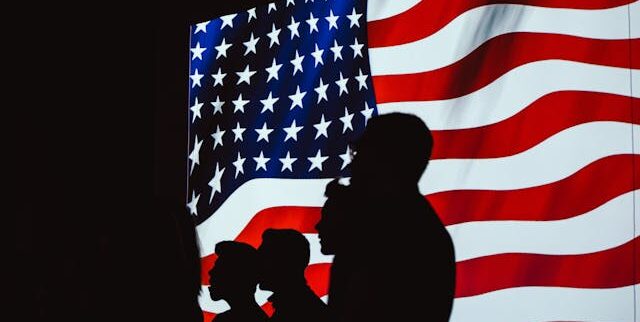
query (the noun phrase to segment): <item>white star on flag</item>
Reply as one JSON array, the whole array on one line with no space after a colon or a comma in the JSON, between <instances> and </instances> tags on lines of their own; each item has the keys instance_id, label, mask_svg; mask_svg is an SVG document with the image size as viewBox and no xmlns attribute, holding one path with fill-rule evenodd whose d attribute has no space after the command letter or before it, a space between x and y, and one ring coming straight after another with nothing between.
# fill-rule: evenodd
<instances>
[{"instance_id":1,"label":"white star on flag","mask_svg":"<svg viewBox=\"0 0 640 322\"><path fill-rule=\"evenodd\" d=\"M296 106L300 106L298 107L303 108L302 98L306 95L306 92L301 92L299 86L297 86L296 93L292 95L289 95L289 97L292 102L290 110L293 110Z\"/></svg>"},{"instance_id":2,"label":"white star on flag","mask_svg":"<svg viewBox=\"0 0 640 322\"><path fill-rule=\"evenodd\" d=\"M194 147L188 158L192 161L191 166L190 173L192 173L195 166L195 165L199 164L199 154L203 141L204 140L198 140L198 138L196 134L195 140Z\"/></svg>"},{"instance_id":3,"label":"white star on flag","mask_svg":"<svg viewBox=\"0 0 640 322\"><path fill-rule=\"evenodd\" d=\"M207 31L207 26L210 22L211 21L207 21L200 23L196 24L196 30L194 31L194 35L200 32L206 33Z\"/></svg>"},{"instance_id":4,"label":"white star on flag","mask_svg":"<svg viewBox=\"0 0 640 322\"><path fill-rule=\"evenodd\" d=\"M220 17L221 21L222 19L222 24L220 28L220 30L222 30L227 26L229 26L231 28L233 28L233 19L238 15L236 14L231 14Z\"/></svg>"},{"instance_id":5,"label":"white star on flag","mask_svg":"<svg viewBox=\"0 0 640 322\"><path fill-rule=\"evenodd\" d=\"M341 170L345 168L352 160L351 159L352 152L349 146L347 144L347 147L345 153L339 155L343 162L341 166Z\"/></svg>"},{"instance_id":6,"label":"white star on flag","mask_svg":"<svg viewBox=\"0 0 640 322\"><path fill-rule=\"evenodd\" d=\"M363 15L361 14L357 14L357 13L354 7L350 15L347 15L347 17L350 21L350 28L352 28L354 26L360 27L359 22L359 18Z\"/></svg>"},{"instance_id":7,"label":"white star on flag","mask_svg":"<svg viewBox=\"0 0 640 322\"><path fill-rule=\"evenodd\" d=\"M342 60L343 58L341 54L341 51L343 47L338 45L337 40L334 40L334 46L330 48L334 55L334 63L338 59Z\"/></svg>"},{"instance_id":8,"label":"white star on flag","mask_svg":"<svg viewBox=\"0 0 640 322\"><path fill-rule=\"evenodd\" d=\"M216 101L212 102L211 103L214 108L214 115L218 113L222 114L222 106L223 106L225 102L220 100L219 96L216 96Z\"/></svg>"},{"instance_id":9,"label":"white star on flag","mask_svg":"<svg viewBox=\"0 0 640 322\"><path fill-rule=\"evenodd\" d=\"M269 3L268 6L268 13L271 13L271 11L277 11L276 3Z\"/></svg>"},{"instance_id":10,"label":"white star on flag","mask_svg":"<svg viewBox=\"0 0 640 322\"><path fill-rule=\"evenodd\" d=\"M317 154L313 157L308 157L308 161L309 160L311 164L309 170L309 172L313 170L313 169L317 169L322 172L322 163L328 159L328 156L322 156L320 150L318 150Z\"/></svg>"},{"instance_id":11,"label":"white star on flag","mask_svg":"<svg viewBox=\"0 0 640 322\"><path fill-rule=\"evenodd\" d=\"M190 48L190 51L193 53L192 60L194 60L197 58L201 60L203 59L202 56L202 54L207 48L200 47L200 43L198 41L195 48Z\"/></svg>"},{"instance_id":12,"label":"white star on flag","mask_svg":"<svg viewBox=\"0 0 640 322\"><path fill-rule=\"evenodd\" d=\"M240 152L238 152L237 159L232 164L236 169L234 178L238 178L237 177L239 173L244 174L244 172L243 165L246 159L241 157Z\"/></svg>"},{"instance_id":13,"label":"white star on flag","mask_svg":"<svg viewBox=\"0 0 640 322\"><path fill-rule=\"evenodd\" d=\"M199 104L198 99L196 96L194 105L190 107L190 109L193 113L193 116L192 123L194 122L196 118L201 118L201 113L200 111L204 103L200 103Z\"/></svg>"},{"instance_id":14,"label":"white star on flag","mask_svg":"<svg viewBox=\"0 0 640 322\"><path fill-rule=\"evenodd\" d=\"M267 83L268 82L272 79L278 80L278 72L282 66L282 64L276 64L276 60L277 59L273 58L273 62L271 66L265 69L268 73Z\"/></svg>"},{"instance_id":15,"label":"white star on flag","mask_svg":"<svg viewBox=\"0 0 640 322\"><path fill-rule=\"evenodd\" d=\"M208 184L211 188L212 190L210 196L209 202L211 205L211 202L216 192L221 193L222 191L221 180L225 170L225 168L220 169L218 163L216 163L216 168L215 173L213 177L209 182Z\"/></svg>"},{"instance_id":16,"label":"white star on flag","mask_svg":"<svg viewBox=\"0 0 640 322\"><path fill-rule=\"evenodd\" d=\"M317 44L315 44L315 51L310 54L314 57L314 67L317 67L318 64L324 65L324 63L322 57L324 50L319 49Z\"/></svg>"},{"instance_id":17,"label":"white star on flag","mask_svg":"<svg viewBox=\"0 0 640 322\"><path fill-rule=\"evenodd\" d=\"M346 107L345 108L345 114L344 116L339 118L342 123L343 121L343 131L341 132L345 133L347 129L349 129L353 131L352 121L354 114L352 113L348 113L348 111Z\"/></svg>"},{"instance_id":18,"label":"white star on flag","mask_svg":"<svg viewBox=\"0 0 640 322\"><path fill-rule=\"evenodd\" d=\"M217 51L216 59L217 59L222 56L227 57L226 51L233 45L231 43L227 44L225 39L224 37L220 45L214 47Z\"/></svg>"},{"instance_id":19,"label":"white star on flag","mask_svg":"<svg viewBox=\"0 0 640 322\"><path fill-rule=\"evenodd\" d=\"M358 82L359 90L363 89L361 88L368 89L368 87L366 83L366 79L368 78L368 75L362 73L362 69L359 69L359 75L355 77Z\"/></svg>"},{"instance_id":20,"label":"white star on flag","mask_svg":"<svg viewBox=\"0 0 640 322\"><path fill-rule=\"evenodd\" d=\"M246 48L244 55L246 56L247 54L252 52L255 53L256 53L256 47L258 40L259 42L260 37L256 38L254 38L254 33L252 32L249 40L243 43Z\"/></svg>"},{"instance_id":21,"label":"white star on flag","mask_svg":"<svg viewBox=\"0 0 640 322\"><path fill-rule=\"evenodd\" d=\"M316 139L321 135L322 135L328 138L328 134L327 130L329 126L332 121L325 121L324 113L321 117L321 119L320 123L314 124L315 129L316 127L317 132L315 138Z\"/></svg>"},{"instance_id":22,"label":"white star on flag","mask_svg":"<svg viewBox=\"0 0 640 322\"><path fill-rule=\"evenodd\" d=\"M232 101L232 102L234 105L234 113L237 111L241 111L239 112L244 113L244 105L245 105L250 101L248 100L243 100L242 95L242 93L240 93L237 100Z\"/></svg>"},{"instance_id":23,"label":"white star on flag","mask_svg":"<svg viewBox=\"0 0 640 322\"><path fill-rule=\"evenodd\" d=\"M192 85L191 88L194 88L197 84L197 86L201 86L200 80L201 80L204 75L203 74L199 74L198 69L196 68L193 74L188 77L190 77L192 81Z\"/></svg>"},{"instance_id":24,"label":"white star on flag","mask_svg":"<svg viewBox=\"0 0 640 322\"><path fill-rule=\"evenodd\" d=\"M327 91L329 85L328 84L324 84L322 78L320 78L320 83L318 87L314 88L314 91L318 93L318 96L317 103L320 103L322 100L323 99L326 101L328 101L327 95L326 91Z\"/></svg>"},{"instance_id":25,"label":"white star on flag","mask_svg":"<svg viewBox=\"0 0 640 322\"><path fill-rule=\"evenodd\" d=\"M250 85L250 78L257 72L255 71L251 71L249 65L246 65L244 71L240 72L236 72L239 78L237 82L237 85L242 84L240 83L244 82Z\"/></svg>"},{"instance_id":26,"label":"white star on flag","mask_svg":"<svg viewBox=\"0 0 640 322\"><path fill-rule=\"evenodd\" d=\"M263 113L267 111L268 110L272 112L274 112L274 107L273 105L280 99L272 96L272 92L270 92L268 97L265 99L259 101L263 104L263 110L262 108L261 113Z\"/></svg>"},{"instance_id":27,"label":"white star on flag","mask_svg":"<svg viewBox=\"0 0 640 322\"><path fill-rule=\"evenodd\" d=\"M354 43L353 45L349 45L353 50L354 51L354 55L353 58L355 58L358 56L363 57L362 50L362 49L364 45L359 43L357 38L354 39Z\"/></svg>"},{"instance_id":28,"label":"white star on flag","mask_svg":"<svg viewBox=\"0 0 640 322\"><path fill-rule=\"evenodd\" d=\"M219 66L217 73L215 74L211 74L211 75L214 79L214 87L218 85L222 86L224 85L223 81L224 77L228 74L221 72L221 68Z\"/></svg>"},{"instance_id":29,"label":"white star on flag","mask_svg":"<svg viewBox=\"0 0 640 322\"><path fill-rule=\"evenodd\" d=\"M312 12L310 12L310 18L305 21L309 24L310 31L310 35L314 30L317 32L319 32L317 25L317 23L319 20L319 19L314 17Z\"/></svg>"},{"instance_id":30,"label":"white star on flag","mask_svg":"<svg viewBox=\"0 0 640 322\"><path fill-rule=\"evenodd\" d=\"M267 35L270 39L270 43L269 48L271 48L273 44L275 44L280 45L278 36L281 30L282 29L277 29L275 28L275 24L272 24L272 30Z\"/></svg>"},{"instance_id":31,"label":"white star on flag","mask_svg":"<svg viewBox=\"0 0 640 322\"><path fill-rule=\"evenodd\" d=\"M253 18L257 19L256 12L256 8L252 8L247 11L248 13L248 21L246 22L250 22L252 19Z\"/></svg>"},{"instance_id":32,"label":"white star on flag","mask_svg":"<svg viewBox=\"0 0 640 322\"><path fill-rule=\"evenodd\" d=\"M216 126L216 131L212 134L211 135L214 140L214 144L213 149L215 150L218 145L223 146L223 135L224 135L226 131L220 129L219 125Z\"/></svg>"},{"instance_id":33,"label":"white star on flag","mask_svg":"<svg viewBox=\"0 0 640 322\"><path fill-rule=\"evenodd\" d=\"M270 159L271 158L265 158L262 151L261 151L259 156L253 158L256 163L256 171L261 168L265 170L263 171L267 171L266 164Z\"/></svg>"},{"instance_id":34,"label":"white star on flag","mask_svg":"<svg viewBox=\"0 0 640 322\"><path fill-rule=\"evenodd\" d=\"M365 110L364 108L361 112L363 115L365 119L365 126L370 118L372 117L374 109L369 107L366 101L365 104Z\"/></svg>"},{"instance_id":35,"label":"white star on flag","mask_svg":"<svg viewBox=\"0 0 640 322\"><path fill-rule=\"evenodd\" d=\"M236 126L232 131L234 134L234 143L239 140L239 141L243 141L243 132L247 129L240 127L240 125L238 121Z\"/></svg>"},{"instance_id":36,"label":"white star on flag","mask_svg":"<svg viewBox=\"0 0 640 322\"><path fill-rule=\"evenodd\" d=\"M292 60L291 61L291 65L292 63L294 67L293 74L294 76L299 70L302 74L303 71L302 62L305 56L304 55L300 56L298 52L298 50L296 50L296 54L294 59Z\"/></svg>"},{"instance_id":37,"label":"white star on flag","mask_svg":"<svg viewBox=\"0 0 640 322\"><path fill-rule=\"evenodd\" d=\"M339 96L341 96L343 92L347 94L348 94L347 84L348 80L348 78L344 78L342 72L340 72L340 79L335 82L339 87Z\"/></svg>"},{"instance_id":38,"label":"white star on flag","mask_svg":"<svg viewBox=\"0 0 640 322\"><path fill-rule=\"evenodd\" d=\"M263 125L263 127L259 129L255 129L255 130L258 134L257 142L263 140L267 142L269 142L269 140L268 135L274 130L267 128L267 127L266 121Z\"/></svg>"},{"instance_id":39,"label":"white star on flag","mask_svg":"<svg viewBox=\"0 0 640 322\"><path fill-rule=\"evenodd\" d=\"M190 211L190 214L193 215L197 216L197 204L199 200L200 195L199 193L196 197L195 192L192 192L192 198L190 202L187 205Z\"/></svg>"},{"instance_id":40,"label":"white star on flag","mask_svg":"<svg viewBox=\"0 0 640 322\"><path fill-rule=\"evenodd\" d=\"M290 127L286 127L282 129L286 132L286 137L285 137L284 141L285 143L290 138L297 142L297 133L304 127L302 126L296 126L296 122L294 118Z\"/></svg>"},{"instance_id":41,"label":"white star on flag","mask_svg":"<svg viewBox=\"0 0 640 322\"><path fill-rule=\"evenodd\" d=\"M291 158L290 156L290 152L287 152L287 154L285 158L281 158L279 159L282 164L281 172L284 172L284 170L288 170L291 172L293 172L292 165L297 159L298 158Z\"/></svg>"},{"instance_id":42,"label":"white star on flag","mask_svg":"<svg viewBox=\"0 0 640 322\"><path fill-rule=\"evenodd\" d=\"M298 31L298 28L300 24L300 22L296 22L292 16L291 19L291 24L290 24L286 27L290 30L291 34L291 39L292 39L296 36L300 37L300 35Z\"/></svg>"},{"instance_id":43,"label":"white star on flag","mask_svg":"<svg viewBox=\"0 0 640 322\"><path fill-rule=\"evenodd\" d=\"M330 10L330 15L327 17L325 17L329 24L329 29L330 31L333 27L334 28L337 30L339 29L337 23L338 18L339 20L339 16L334 16L333 12L334 11Z\"/></svg>"}]
</instances>

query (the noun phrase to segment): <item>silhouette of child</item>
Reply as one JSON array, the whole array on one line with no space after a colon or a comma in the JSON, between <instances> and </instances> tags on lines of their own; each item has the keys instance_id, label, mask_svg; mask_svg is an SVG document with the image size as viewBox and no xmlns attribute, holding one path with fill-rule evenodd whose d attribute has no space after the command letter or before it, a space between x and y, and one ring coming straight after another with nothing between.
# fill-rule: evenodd
<instances>
[{"instance_id":1,"label":"silhouette of child","mask_svg":"<svg viewBox=\"0 0 640 322\"><path fill-rule=\"evenodd\" d=\"M269 299L275 310L270 321L275 322L298 322L302 321L315 322L322 322L327 321L327 307L308 286L304 273L309 261L310 254L309 243L305 237L299 232L291 229L267 229L262 236L262 243L258 249L261 269L260 288L273 291L273 295Z\"/></svg>"},{"instance_id":2,"label":"silhouette of child","mask_svg":"<svg viewBox=\"0 0 640 322\"><path fill-rule=\"evenodd\" d=\"M210 281L209 291L213 301L224 300L230 305L230 310L224 312L217 315L213 321L218 322L265 322L268 318L266 314L256 302L254 296L258 280L258 259L256 249L245 243L230 241L225 241L217 243L214 252L218 255L214 267L209 271Z\"/></svg>"}]
</instances>

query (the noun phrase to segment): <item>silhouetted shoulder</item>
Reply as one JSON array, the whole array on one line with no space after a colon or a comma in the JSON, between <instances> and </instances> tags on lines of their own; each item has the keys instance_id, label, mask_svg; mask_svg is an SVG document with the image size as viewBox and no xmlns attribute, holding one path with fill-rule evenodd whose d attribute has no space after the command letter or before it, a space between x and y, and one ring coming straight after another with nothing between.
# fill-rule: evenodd
<instances>
[{"instance_id":1,"label":"silhouetted shoulder","mask_svg":"<svg viewBox=\"0 0 640 322\"><path fill-rule=\"evenodd\" d=\"M258 249L261 271L260 288L272 291L273 295L269 299L273 306L274 312L270 321L275 322L296 322L300 321L317 322L327 322L327 307L311 289L308 285L304 274L310 258L309 242L300 232L290 229L267 229L262 236L262 242Z\"/></svg>"},{"instance_id":2,"label":"silhouetted shoulder","mask_svg":"<svg viewBox=\"0 0 640 322\"><path fill-rule=\"evenodd\" d=\"M345 189L327 186L328 197L346 195L346 201L327 200L318 231L329 237L349 236L346 238L331 238L332 243L325 243L322 250L335 251L334 265L332 269L329 300L330 310L337 320L343 322L408 321L419 320L441 322L448 321L452 307L455 285L455 255L451 237L435 211L418 189L418 182L428 165L434 141L427 126L420 118L412 115L394 113L372 118L367 125L363 134L353 145L354 154L350 166L351 178L349 187Z\"/></svg>"}]
</instances>

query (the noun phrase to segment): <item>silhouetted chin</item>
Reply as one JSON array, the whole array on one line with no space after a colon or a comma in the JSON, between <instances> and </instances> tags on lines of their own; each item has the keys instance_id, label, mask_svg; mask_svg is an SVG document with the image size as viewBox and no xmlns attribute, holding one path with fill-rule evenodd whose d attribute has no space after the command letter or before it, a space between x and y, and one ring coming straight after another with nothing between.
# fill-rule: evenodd
<instances>
[{"instance_id":1,"label":"silhouetted chin","mask_svg":"<svg viewBox=\"0 0 640 322\"><path fill-rule=\"evenodd\" d=\"M267 284L269 283L260 282L259 285L258 285L261 290L265 290L272 291L271 287Z\"/></svg>"},{"instance_id":2,"label":"silhouetted chin","mask_svg":"<svg viewBox=\"0 0 640 322\"><path fill-rule=\"evenodd\" d=\"M221 300L222 298L218 295L214 289L215 288L209 287L209 291L211 299L215 301Z\"/></svg>"},{"instance_id":3,"label":"silhouetted chin","mask_svg":"<svg viewBox=\"0 0 640 322\"><path fill-rule=\"evenodd\" d=\"M320 240L321 250L322 254L327 255L331 255L335 254L335 249L329 245L321 239Z\"/></svg>"}]
</instances>

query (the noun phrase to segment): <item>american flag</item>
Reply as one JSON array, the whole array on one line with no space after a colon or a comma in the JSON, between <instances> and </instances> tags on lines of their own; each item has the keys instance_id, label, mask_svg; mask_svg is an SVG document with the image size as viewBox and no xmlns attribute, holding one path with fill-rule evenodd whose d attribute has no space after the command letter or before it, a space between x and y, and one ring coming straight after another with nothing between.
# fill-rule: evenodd
<instances>
[{"instance_id":1,"label":"american flag","mask_svg":"<svg viewBox=\"0 0 640 322\"><path fill-rule=\"evenodd\" d=\"M303 232L311 242L312 256L306 275L314 292L326 299L330 258L321 254L313 226L319 218L325 184L336 175L348 176L349 142L362 131L369 117L392 112L412 113L422 118L434 132L434 152L420 186L454 239L457 265L456 297L450 321L640 321L639 303L640 213L640 101L640 2L624 0L493 0L409 0L323 1L284 0L193 25L190 54L189 208L197 220L202 256L204 288L208 282L207 273L215 261L214 246L220 240L239 240L258 246L262 231L268 227L293 228ZM199 298L207 320L226 309L226 304L211 301L206 289ZM269 313L268 294L258 290L255 297Z\"/></svg>"}]
</instances>

